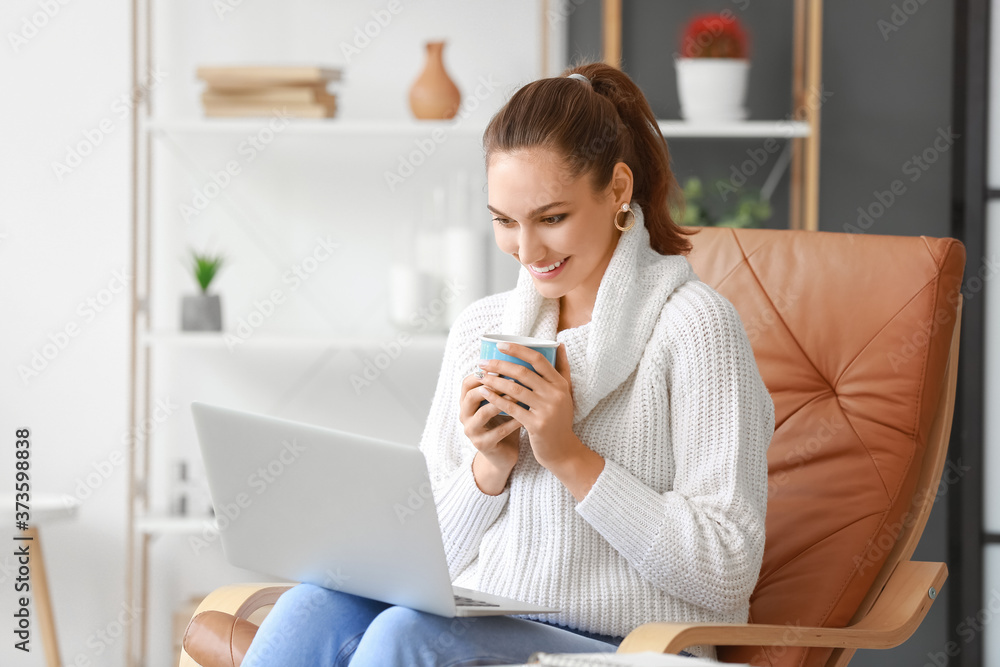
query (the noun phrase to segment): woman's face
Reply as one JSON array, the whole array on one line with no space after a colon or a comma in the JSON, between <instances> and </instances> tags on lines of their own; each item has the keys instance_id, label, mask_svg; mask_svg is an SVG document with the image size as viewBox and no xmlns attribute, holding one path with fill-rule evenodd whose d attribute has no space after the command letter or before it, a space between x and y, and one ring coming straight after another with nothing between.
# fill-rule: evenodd
<instances>
[{"instance_id":1,"label":"woman's face","mask_svg":"<svg viewBox=\"0 0 1000 667\"><path fill-rule=\"evenodd\" d=\"M587 173L570 180L554 152L543 149L527 149L511 153L499 153L492 156L487 169L488 208L493 215L493 225L497 246L504 252L511 255L527 268L539 293L548 298L559 298L577 290L594 298L621 233L614 225L614 216L622 202L631 201L632 173L624 162L617 163L611 183L604 192L594 194Z\"/></svg>"}]
</instances>

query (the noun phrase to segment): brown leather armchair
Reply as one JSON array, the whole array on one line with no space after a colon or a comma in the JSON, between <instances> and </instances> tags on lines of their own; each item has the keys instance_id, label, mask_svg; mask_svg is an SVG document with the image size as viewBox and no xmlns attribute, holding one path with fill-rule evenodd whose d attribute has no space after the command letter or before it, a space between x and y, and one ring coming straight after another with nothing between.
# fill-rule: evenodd
<instances>
[{"instance_id":1,"label":"brown leather armchair","mask_svg":"<svg viewBox=\"0 0 1000 667\"><path fill-rule=\"evenodd\" d=\"M618 652L653 650L675 652L695 644L716 644L721 661L777 666L846 666L856 648L888 648L904 642L918 627L947 576L946 564L910 561L937 496L948 447L955 394L965 248L958 239L777 230L704 228L691 239L695 247L689 258L699 278L727 297L741 314L762 375L775 403L776 429L768 452L769 484L765 553L747 624L686 624L651 622L635 628L623 641ZM197 611L217 609L257 622L288 584L224 586L207 597ZM194 665L185 654L180 665Z\"/></svg>"}]
</instances>

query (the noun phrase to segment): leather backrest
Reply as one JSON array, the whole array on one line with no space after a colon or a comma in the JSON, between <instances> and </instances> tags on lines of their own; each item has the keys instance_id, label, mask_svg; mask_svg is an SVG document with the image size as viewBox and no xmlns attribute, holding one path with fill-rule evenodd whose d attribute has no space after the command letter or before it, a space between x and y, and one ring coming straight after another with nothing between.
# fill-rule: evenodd
<instances>
[{"instance_id":1,"label":"leather backrest","mask_svg":"<svg viewBox=\"0 0 1000 667\"><path fill-rule=\"evenodd\" d=\"M891 550L912 500L930 426L941 393L965 262L965 248L957 239L784 230L706 228L690 238L695 247L688 257L698 277L729 299L739 312L751 342L760 371L775 403L775 432L768 452L769 480L765 554L756 589L751 598L750 622L797 626L843 627L851 620ZM832 649L719 647L720 660L765 665L824 665Z\"/></svg>"}]
</instances>

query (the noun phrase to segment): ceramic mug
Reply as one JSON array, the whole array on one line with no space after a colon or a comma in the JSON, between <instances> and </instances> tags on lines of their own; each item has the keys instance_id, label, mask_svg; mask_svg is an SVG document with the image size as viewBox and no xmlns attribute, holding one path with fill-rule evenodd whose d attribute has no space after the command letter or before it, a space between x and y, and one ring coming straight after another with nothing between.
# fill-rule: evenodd
<instances>
[{"instance_id":1,"label":"ceramic mug","mask_svg":"<svg viewBox=\"0 0 1000 667\"><path fill-rule=\"evenodd\" d=\"M519 358L505 354L497 349L496 345L499 341L519 344L540 352L555 367L556 353L559 343L555 341L532 337L500 334L488 334L481 337L481 359L499 359L509 361L534 371L533 365ZM524 385L515 379L508 376L499 375L507 379L512 379L519 384ZM480 408L490 402L484 399L480 404ZM500 411L500 415L509 416L507 412ZM517 402L523 408L529 408L523 403Z\"/></svg>"}]
</instances>

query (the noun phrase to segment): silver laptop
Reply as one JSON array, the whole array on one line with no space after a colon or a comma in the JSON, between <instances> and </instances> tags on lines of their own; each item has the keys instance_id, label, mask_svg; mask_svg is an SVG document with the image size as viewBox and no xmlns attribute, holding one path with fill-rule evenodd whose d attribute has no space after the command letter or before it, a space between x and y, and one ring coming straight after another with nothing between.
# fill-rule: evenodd
<instances>
[{"instance_id":1,"label":"silver laptop","mask_svg":"<svg viewBox=\"0 0 1000 667\"><path fill-rule=\"evenodd\" d=\"M328 428L192 401L191 407L225 555L230 564L260 573L312 584L447 617L548 613L560 610L454 586L451 582L425 458L419 448Z\"/></svg>"}]
</instances>

